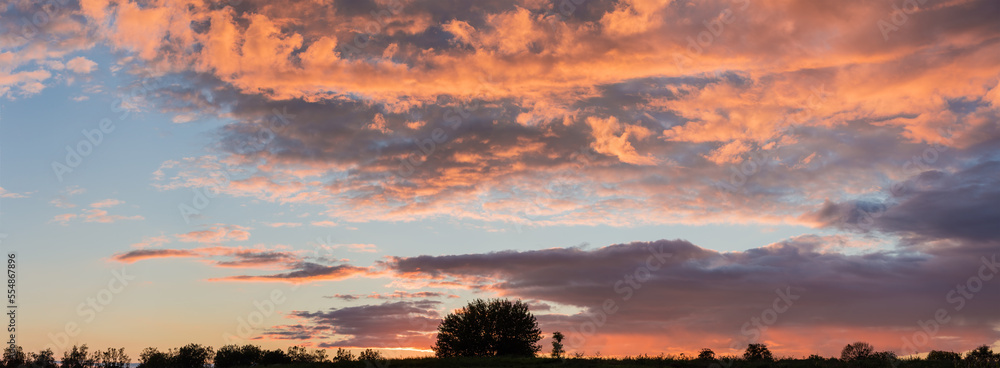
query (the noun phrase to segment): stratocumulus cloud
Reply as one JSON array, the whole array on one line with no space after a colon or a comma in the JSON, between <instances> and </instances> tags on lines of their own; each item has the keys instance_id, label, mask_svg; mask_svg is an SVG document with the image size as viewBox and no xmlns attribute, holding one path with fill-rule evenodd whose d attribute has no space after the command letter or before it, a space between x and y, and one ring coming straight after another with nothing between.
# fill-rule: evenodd
<instances>
[{"instance_id":1,"label":"stratocumulus cloud","mask_svg":"<svg viewBox=\"0 0 1000 368\"><path fill-rule=\"evenodd\" d=\"M177 74L181 82L152 92L164 111L188 117L225 115L238 120L219 130L219 143L227 157L192 158L166 165L178 175L162 176L159 188L201 187L220 169L203 160L239 166L219 190L229 195L285 203L323 203L329 207L330 221L399 221L446 216L486 222L545 225L746 222L788 222L825 200L848 200L842 188L872 187L886 180L904 180L908 174L894 168L934 143L960 154L997 140L997 56L991 46L999 30L993 19L999 8L993 1L929 2L907 16L905 25L880 26L894 15L890 9L855 1L713 1L695 2L588 1L568 11L555 2L491 2L453 6L392 1L357 4L344 10L341 3L290 2L284 5L245 4L238 7L86 1L79 6L88 30L163 72ZM154 27L141 21L152 17L165 20Z\"/></svg>"}]
</instances>

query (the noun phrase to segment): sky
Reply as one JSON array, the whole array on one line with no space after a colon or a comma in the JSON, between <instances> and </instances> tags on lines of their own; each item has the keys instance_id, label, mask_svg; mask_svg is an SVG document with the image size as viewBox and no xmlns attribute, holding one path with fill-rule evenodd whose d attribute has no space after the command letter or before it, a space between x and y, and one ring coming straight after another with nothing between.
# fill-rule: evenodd
<instances>
[{"instance_id":1,"label":"sky","mask_svg":"<svg viewBox=\"0 0 1000 368\"><path fill-rule=\"evenodd\" d=\"M143 348L253 343L267 348L379 349L391 356L428 356L440 318L476 298L521 299L537 317L547 353L552 332L562 331L568 352L608 356L694 353L707 347L719 354L739 354L748 343L766 343L777 356L837 355L843 346L858 340L901 355L938 350L966 351L984 344L1000 350L1000 206L1000 5L992 0L678 0L358 1L0 0L0 243L17 258L17 342L27 350L124 347L135 359Z\"/></svg>"}]
</instances>

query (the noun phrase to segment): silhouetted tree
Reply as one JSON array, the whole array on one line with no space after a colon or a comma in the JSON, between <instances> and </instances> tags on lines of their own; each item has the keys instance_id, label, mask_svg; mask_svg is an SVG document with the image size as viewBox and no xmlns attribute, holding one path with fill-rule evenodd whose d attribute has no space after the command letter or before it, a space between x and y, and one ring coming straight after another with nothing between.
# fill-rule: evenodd
<instances>
[{"instance_id":1,"label":"silhouetted tree","mask_svg":"<svg viewBox=\"0 0 1000 368\"><path fill-rule=\"evenodd\" d=\"M872 354L870 358L874 360L883 361L889 361L896 360L897 356L894 352L888 351L880 351Z\"/></svg>"},{"instance_id":2,"label":"silhouetted tree","mask_svg":"<svg viewBox=\"0 0 1000 368\"><path fill-rule=\"evenodd\" d=\"M58 366L54 358L54 352L50 349L45 349L36 354L32 352L30 359L29 366L33 368L57 368Z\"/></svg>"},{"instance_id":3,"label":"silhouetted tree","mask_svg":"<svg viewBox=\"0 0 1000 368\"><path fill-rule=\"evenodd\" d=\"M263 352L258 346L248 344L243 346L231 345L227 345L220 348L216 352L213 360L215 368L242 367L252 367L261 363Z\"/></svg>"},{"instance_id":4,"label":"silhouetted tree","mask_svg":"<svg viewBox=\"0 0 1000 368\"><path fill-rule=\"evenodd\" d=\"M963 357L959 353L948 351L943 351L931 350L926 358L927 360L936 361L961 361Z\"/></svg>"},{"instance_id":5,"label":"silhouetted tree","mask_svg":"<svg viewBox=\"0 0 1000 368\"><path fill-rule=\"evenodd\" d=\"M167 368L171 366L172 357L169 352L160 352L157 348L151 347L147 347L140 353L138 368Z\"/></svg>"},{"instance_id":6,"label":"silhouetted tree","mask_svg":"<svg viewBox=\"0 0 1000 368\"><path fill-rule=\"evenodd\" d=\"M864 342L856 342L847 345L842 349L841 356L841 360L846 361L853 361L867 359L873 356L874 350L873 346L871 344Z\"/></svg>"},{"instance_id":7,"label":"silhouetted tree","mask_svg":"<svg viewBox=\"0 0 1000 368\"><path fill-rule=\"evenodd\" d=\"M176 368L204 368L209 366L214 356L214 352L212 347L208 347L193 343L184 346L176 350L171 360L172 366Z\"/></svg>"},{"instance_id":8,"label":"silhouetted tree","mask_svg":"<svg viewBox=\"0 0 1000 368\"><path fill-rule=\"evenodd\" d=\"M362 361L371 362L385 360L385 359L380 352L372 349L366 349L359 354L359 360Z\"/></svg>"},{"instance_id":9,"label":"silhouetted tree","mask_svg":"<svg viewBox=\"0 0 1000 368\"><path fill-rule=\"evenodd\" d=\"M564 339L564 335L560 332L557 331L553 333L552 340L552 349L551 356L554 358L561 358L565 352L563 348L562 340Z\"/></svg>"},{"instance_id":10,"label":"silhouetted tree","mask_svg":"<svg viewBox=\"0 0 1000 368\"><path fill-rule=\"evenodd\" d=\"M339 348L338 349L333 359L333 362L344 362L353 361L355 358L352 352L350 350Z\"/></svg>"},{"instance_id":11,"label":"silhouetted tree","mask_svg":"<svg viewBox=\"0 0 1000 368\"><path fill-rule=\"evenodd\" d=\"M970 351L966 354L965 360L970 367L996 367L1000 361L1000 355L993 353L989 346L985 345L982 345Z\"/></svg>"},{"instance_id":12,"label":"silhouetted tree","mask_svg":"<svg viewBox=\"0 0 1000 368\"><path fill-rule=\"evenodd\" d=\"M2 363L4 368L18 368L25 367L28 363L28 358L20 346L9 346L3 350Z\"/></svg>"},{"instance_id":13,"label":"silhouetted tree","mask_svg":"<svg viewBox=\"0 0 1000 368\"><path fill-rule=\"evenodd\" d=\"M95 363L91 356L88 353L88 348L86 344L77 347L75 344L69 351L64 352L61 364L61 368L93 368Z\"/></svg>"},{"instance_id":14,"label":"silhouetted tree","mask_svg":"<svg viewBox=\"0 0 1000 368\"><path fill-rule=\"evenodd\" d=\"M313 361L319 363L324 363L329 362L329 360L327 356L327 353L325 349L315 349L314 352L313 357Z\"/></svg>"},{"instance_id":15,"label":"silhouetted tree","mask_svg":"<svg viewBox=\"0 0 1000 368\"><path fill-rule=\"evenodd\" d=\"M123 347L118 349L109 348L105 351L95 351L93 359L97 368L127 368L131 362L130 358L125 352Z\"/></svg>"},{"instance_id":16,"label":"silhouetted tree","mask_svg":"<svg viewBox=\"0 0 1000 368\"><path fill-rule=\"evenodd\" d=\"M485 301L478 298L461 309L445 317L438 329L437 343L432 347L438 357L469 356L533 356L542 349L537 343L542 337L535 318L529 311L527 305L519 300L515 302L503 299Z\"/></svg>"},{"instance_id":17,"label":"silhouetted tree","mask_svg":"<svg viewBox=\"0 0 1000 368\"><path fill-rule=\"evenodd\" d=\"M754 344L749 344L745 351L743 356L745 360L752 361L769 361L773 360L773 356L765 344L761 344L753 343Z\"/></svg>"},{"instance_id":18,"label":"silhouetted tree","mask_svg":"<svg viewBox=\"0 0 1000 368\"><path fill-rule=\"evenodd\" d=\"M140 355L138 368L172 368L175 355L175 351L162 352L153 347L146 347Z\"/></svg>"},{"instance_id":19,"label":"silhouetted tree","mask_svg":"<svg viewBox=\"0 0 1000 368\"><path fill-rule=\"evenodd\" d=\"M315 356L311 353L305 347L297 346L292 346L288 348L287 355L289 359L293 363L310 363L315 362Z\"/></svg>"},{"instance_id":20,"label":"silhouetted tree","mask_svg":"<svg viewBox=\"0 0 1000 368\"><path fill-rule=\"evenodd\" d=\"M261 363L263 365L282 364L286 364L291 362L286 353L278 348L274 350L265 350L263 353Z\"/></svg>"},{"instance_id":21,"label":"silhouetted tree","mask_svg":"<svg viewBox=\"0 0 1000 368\"><path fill-rule=\"evenodd\" d=\"M697 359L702 360L714 360L715 358L715 352L708 348L702 348L697 357Z\"/></svg>"}]
</instances>

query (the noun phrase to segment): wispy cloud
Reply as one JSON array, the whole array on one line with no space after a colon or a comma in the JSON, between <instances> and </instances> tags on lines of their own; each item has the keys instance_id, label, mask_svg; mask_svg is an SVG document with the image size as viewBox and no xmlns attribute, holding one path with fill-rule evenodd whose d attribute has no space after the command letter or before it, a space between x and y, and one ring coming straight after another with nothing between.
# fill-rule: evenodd
<instances>
[{"instance_id":1,"label":"wispy cloud","mask_svg":"<svg viewBox=\"0 0 1000 368\"><path fill-rule=\"evenodd\" d=\"M0 198L16 199L19 198L28 198L31 193L30 192L26 193L18 193L10 192L5 189L1 187L0 188Z\"/></svg>"},{"instance_id":2,"label":"wispy cloud","mask_svg":"<svg viewBox=\"0 0 1000 368\"><path fill-rule=\"evenodd\" d=\"M193 242L214 244L218 244L223 242L248 240L250 237L249 228L245 226L216 224L210 226L205 230L198 230L176 235L175 237L180 241L185 242Z\"/></svg>"}]
</instances>

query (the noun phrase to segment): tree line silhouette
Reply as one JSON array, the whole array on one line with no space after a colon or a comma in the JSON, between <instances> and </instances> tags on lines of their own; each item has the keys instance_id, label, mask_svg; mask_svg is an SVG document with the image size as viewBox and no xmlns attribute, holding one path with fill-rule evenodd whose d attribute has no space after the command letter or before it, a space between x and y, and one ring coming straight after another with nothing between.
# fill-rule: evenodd
<instances>
[{"instance_id":1,"label":"tree line silhouette","mask_svg":"<svg viewBox=\"0 0 1000 368\"><path fill-rule=\"evenodd\" d=\"M477 300L447 315L439 325L437 339L434 345L435 358L410 358L392 360L420 367L465 366L469 364L482 367L484 362L498 362L496 366L523 366L549 362L539 358L541 333L536 320L525 303L503 299ZM585 358L581 351L568 358L562 344L563 334L555 331L552 335L552 350L549 356L554 360L581 366L599 367L603 361L613 361L613 367L628 365L715 368L771 367L811 367L852 368L883 367L1000 368L1000 354L994 352L985 344L963 355L955 352L932 350L924 359L912 358L899 359L894 352L875 350L871 343L857 342L844 346L839 357L825 358L814 354L805 359L775 358L766 344L750 343L741 356L718 356L709 348L702 349L696 357L666 356L651 357L646 355L613 359L594 357ZM388 361L377 350L365 349L356 358L351 351L341 348L330 358L324 349L309 350L299 346L290 347L285 351L279 349L267 350L254 345L227 345L215 350L211 347L198 344L190 344L164 351L151 347L145 349L139 354L138 368L236 368L296 364L318 364L357 365L385 367ZM130 368L131 359L122 348L89 352L87 345L75 346L64 352L58 365L52 350L46 349L36 353L26 353L18 346L9 346L3 351L2 368ZM471 362L463 359L480 359Z\"/></svg>"},{"instance_id":2,"label":"tree line silhouette","mask_svg":"<svg viewBox=\"0 0 1000 368\"><path fill-rule=\"evenodd\" d=\"M255 345L226 345L216 351L211 347L192 343L182 347L161 351L154 347L148 347L140 353L137 368L202 368L209 367L222 368L249 367L305 363L327 363L377 361L386 360L380 352L370 349L363 350L357 357L349 350L339 348L333 357L327 357L327 350L317 349L311 351L301 346L293 346L284 351L279 349L267 350ZM57 361L51 348L35 353L25 353L20 346L8 347L3 351L2 368L129 368L132 361L122 348L91 352L85 343L82 347L75 345L64 353L61 360Z\"/></svg>"}]
</instances>

